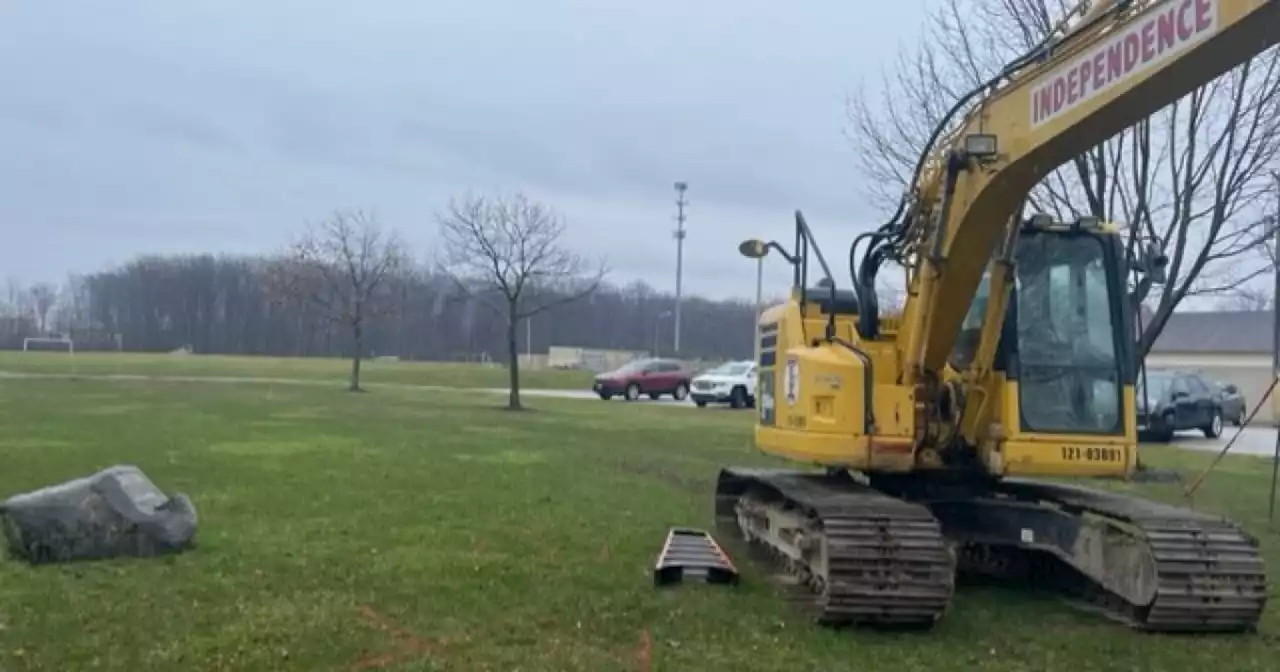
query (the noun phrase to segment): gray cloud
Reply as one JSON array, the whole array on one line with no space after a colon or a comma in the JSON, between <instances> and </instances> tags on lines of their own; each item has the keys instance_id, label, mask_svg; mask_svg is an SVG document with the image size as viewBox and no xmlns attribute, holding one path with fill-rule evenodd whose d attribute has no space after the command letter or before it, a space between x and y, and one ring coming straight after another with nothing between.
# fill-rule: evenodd
<instances>
[{"instance_id":1,"label":"gray cloud","mask_svg":"<svg viewBox=\"0 0 1280 672\"><path fill-rule=\"evenodd\" d=\"M0 29L0 84L7 96L0 110L0 225L16 244L0 247L0 273L55 281L68 271L90 270L145 251L270 251L304 223L338 206L372 207L425 251L435 237L430 215L465 188L525 190L551 201L568 217L582 252L610 257L616 281L642 278L663 290L674 287L672 180L691 183L687 273L689 291L715 296L753 294L755 272L733 249L748 235L786 236L793 208L803 207L819 230L829 257L841 259L852 235L881 215L865 209L857 195L852 158L842 135L844 95L891 56L898 33L919 23L923 0L888 3L778 3L761 0L625 3L572 0L525 2L185 2L76 3L10 3ZM780 289L787 278L780 268L768 280Z\"/></svg>"}]
</instances>

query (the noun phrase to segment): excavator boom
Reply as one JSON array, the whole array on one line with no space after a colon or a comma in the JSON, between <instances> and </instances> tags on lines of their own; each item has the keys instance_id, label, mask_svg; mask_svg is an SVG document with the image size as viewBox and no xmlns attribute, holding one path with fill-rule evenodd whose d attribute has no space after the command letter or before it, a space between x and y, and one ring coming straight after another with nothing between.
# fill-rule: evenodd
<instances>
[{"instance_id":1,"label":"excavator boom","mask_svg":"<svg viewBox=\"0 0 1280 672\"><path fill-rule=\"evenodd\" d=\"M935 151L920 180L920 196L929 214L913 224L937 229L921 234L940 238L941 254L928 261L927 273L936 275L929 295L920 297L907 313L922 341L918 350L908 353L908 366L938 372L953 349L964 315L962 310L938 308L970 305L986 266L1031 189L1054 169L1274 45L1280 38L1280 0L1134 0L1103 3L1065 35L1001 80L940 147L964 152L965 138L981 138L993 150L989 156L968 156L965 168L957 171L955 151ZM949 172L955 172L950 203L944 203Z\"/></svg>"}]
</instances>

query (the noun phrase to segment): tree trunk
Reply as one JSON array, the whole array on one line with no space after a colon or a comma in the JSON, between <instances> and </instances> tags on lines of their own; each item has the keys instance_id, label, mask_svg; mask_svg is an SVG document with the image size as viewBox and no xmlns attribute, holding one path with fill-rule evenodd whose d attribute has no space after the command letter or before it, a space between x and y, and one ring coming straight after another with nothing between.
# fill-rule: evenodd
<instances>
[{"instance_id":1,"label":"tree trunk","mask_svg":"<svg viewBox=\"0 0 1280 672\"><path fill-rule=\"evenodd\" d=\"M360 374L363 349L362 344L363 336L361 323L358 321L353 324L353 332L354 350L352 360L352 365L348 390L350 391L360 391Z\"/></svg>"},{"instance_id":2,"label":"tree trunk","mask_svg":"<svg viewBox=\"0 0 1280 672\"><path fill-rule=\"evenodd\" d=\"M508 408L512 410L518 410L522 408L520 397L518 352L517 345L517 331L518 319L513 309L509 315L507 331L507 345L509 364L509 397Z\"/></svg>"}]
</instances>

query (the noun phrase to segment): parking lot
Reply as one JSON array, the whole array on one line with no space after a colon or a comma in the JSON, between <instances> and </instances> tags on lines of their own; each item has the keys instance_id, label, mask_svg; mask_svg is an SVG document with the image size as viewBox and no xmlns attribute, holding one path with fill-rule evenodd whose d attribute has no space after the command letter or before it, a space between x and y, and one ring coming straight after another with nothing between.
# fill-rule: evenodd
<instances>
[{"instance_id":1,"label":"parking lot","mask_svg":"<svg viewBox=\"0 0 1280 672\"><path fill-rule=\"evenodd\" d=\"M1228 454L1270 456L1274 454L1276 441L1277 428L1260 426L1241 429L1228 425L1218 439L1207 439L1202 433L1195 431L1179 432L1168 445L1212 452L1220 452L1239 431L1240 435ZM1157 447L1165 444L1153 443L1148 445Z\"/></svg>"},{"instance_id":2,"label":"parking lot","mask_svg":"<svg viewBox=\"0 0 1280 672\"><path fill-rule=\"evenodd\" d=\"M1257 426L1242 429L1228 425L1218 439L1209 439L1197 431L1185 431L1177 433L1169 445L1210 452L1219 452L1240 430L1240 436L1232 447L1229 454L1269 456L1274 454L1277 430L1271 427ZM635 402L627 402L617 399L607 402L602 402L595 393L589 390L525 390L521 393L528 395L589 400L599 403L628 403L655 404L693 409L697 407L690 401L677 401L669 397L664 397L658 400L652 400L645 397ZM1158 447L1166 444L1150 443L1149 446ZM505 394L506 390L493 390Z\"/></svg>"},{"instance_id":3,"label":"parking lot","mask_svg":"<svg viewBox=\"0 0 1280 672\"><path fill-rule=\"evenodd\" d=\"M649 399L646 395L633 402L628 402L620 398L615 398L607 402L602 401L598 395L592 390L563 390L541 389L522 389L521 394L525 396L590 400L600 403L629 403L652 404L681 407L696 408L691 400L677 401L669 396L665 396L655 400ZM504 388L494 388L488 391L496 393L507 394L508 390Z\"/></svg>"}]
</instances>

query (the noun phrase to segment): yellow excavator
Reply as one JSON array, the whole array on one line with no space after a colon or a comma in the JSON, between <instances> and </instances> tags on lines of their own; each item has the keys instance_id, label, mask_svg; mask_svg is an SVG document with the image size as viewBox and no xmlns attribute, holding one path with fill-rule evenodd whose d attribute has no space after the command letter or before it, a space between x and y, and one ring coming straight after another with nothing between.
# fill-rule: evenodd
<instances>
[{"instance_id":1,"label":"yellow excavator","mask_svg":"<svg viewBox=\"0 0 1280 672\"><path fill-rule=\"evenodd\" d=\"M840 289L802 214L797 211L794 248L755 239L742 244L741 253L758 259L774 248L795 267L790 299L763 312L758 323L757 449L815 467L808 469L721 468L714 511L720 532L745 540L822 623L931 626L946 612L961 570L1045 587L1141 630L1195 632L1252 630L1266 605L1266 571L1254 538L1231 522L1195 511L1054 480L1079 477L1132 479L1137 468L1137 434L1142 420L1135 397L1136 361L1128 281L1132 274L1158 280L1163 260L1154 249L1125 245L1115 225L1089 218L1064 223L1024 211L1030 189L1057 167L1280 41L1280 0L1132 0L1080 4L1045 40L957 102L926 144L907 194L888 224L855 238L848 254L853 289ZM908 298L900 314L881 316L875 293L876 272L888 261L906 268ZM821 265L822 281L809 286L811 256Z\"/></svg>"}]
</instances>

